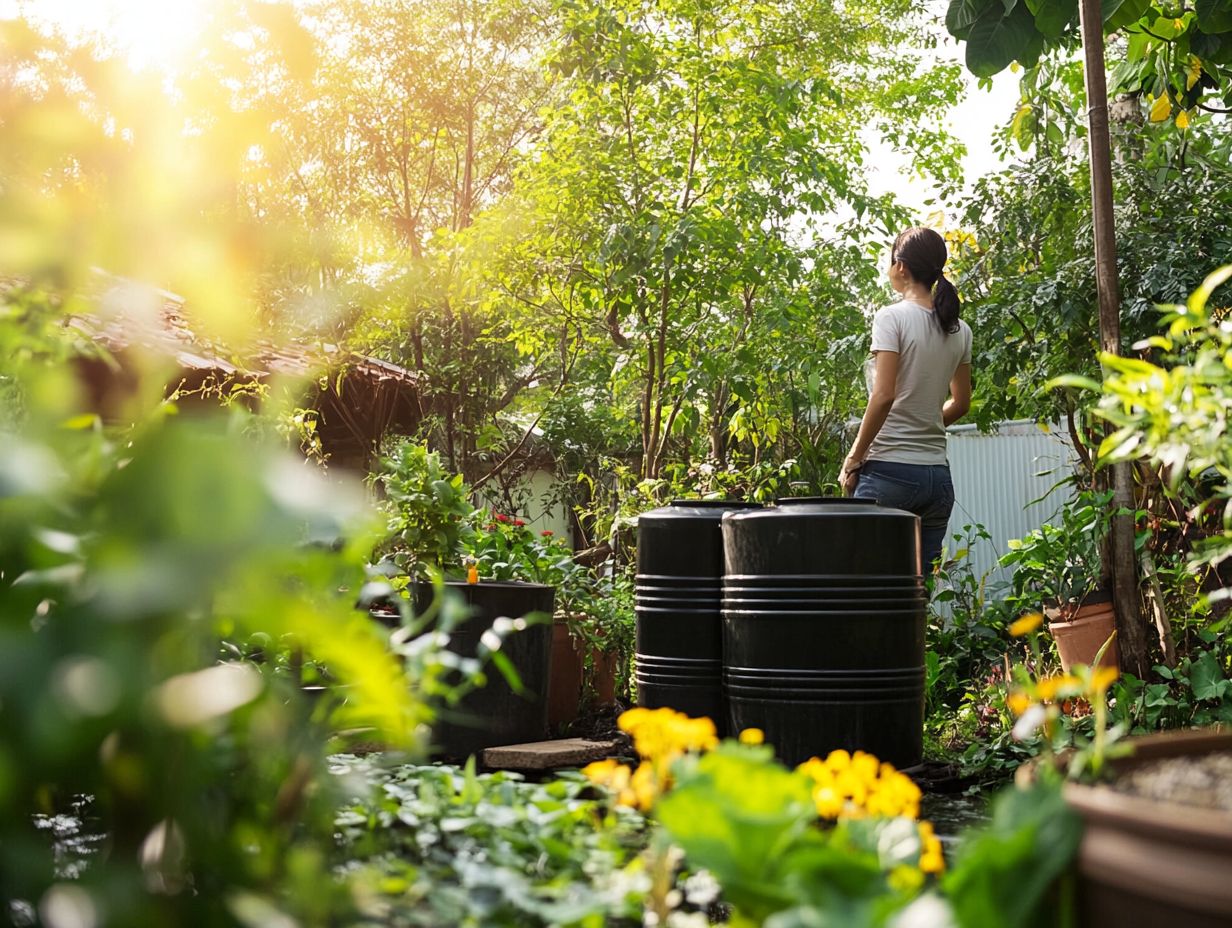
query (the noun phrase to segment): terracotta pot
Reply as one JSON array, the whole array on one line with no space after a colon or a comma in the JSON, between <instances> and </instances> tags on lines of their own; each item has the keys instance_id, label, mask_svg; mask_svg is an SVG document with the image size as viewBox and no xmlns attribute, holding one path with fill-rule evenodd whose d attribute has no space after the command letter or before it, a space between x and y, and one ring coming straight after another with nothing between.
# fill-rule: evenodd
<instances>
[{"instance_id":1,"label":"terracotta pot","mask_svg":"<svg viewBox=\"0 0 1232 928\"><path fill-rule=\"evenodd\" d=\"M1099 650L1116 629L1116 619L1113 604L1106 593L1086 598L1076 609L1068 604L1064 607L1045 607L1045 614L1049 620L1049 630L1056 644L1063 670L1068 673L1074 664L1092 664ZM1100 660L1100 666L1119 669L1119 650L1115 638Z\"/></svg>"},{"instance_id":2,"label":"terracotta pot","mask_svg":"<svg viewBox=\"0 0 1232 928\"><path fill-rule=\"evenodd\" d=\"M1232 925L1232 812L1163 802L1122 793L1104 785L1065 784L1065 800L1084 819L1085 829L1079 853L1079 909L1077 923L1085 928L1210 928ZM1146 736L1128 740L1134 747L1134 755L1112 761L1113 770L1128 770L1149 760L1200 755L1217 751L1232 751L1232 732L1198 731Z\"/></svg>"},{"instance_id":3,"label":"terracotta pot","mask_svg":"<svg viewBox=\"0 0 1232 928\"><path fill-rule=\"evenodd\" d=\"M584 695L584 677L585 657L584 646L570 634L568 623L561 618L553 622L551 672L548 688L548 725L554 728L571 722L578 717ZM616 654L595 649L591 652L596 700L601 704L615 703L615 684Z\"/></svg>"}]
</instances>

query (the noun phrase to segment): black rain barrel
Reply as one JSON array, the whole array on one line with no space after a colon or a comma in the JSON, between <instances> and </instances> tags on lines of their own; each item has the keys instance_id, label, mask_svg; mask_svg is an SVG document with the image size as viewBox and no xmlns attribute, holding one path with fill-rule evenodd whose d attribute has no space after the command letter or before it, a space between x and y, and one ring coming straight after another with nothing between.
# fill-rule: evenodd
<instances>
[{"instance_id":1,"label":"black rain barrel","mask_svg":"<svg viewBox=\"0 0 1232 928\"><path fill-rule=\"evenodd\" d=\"M676 500L666 506L638 516L637 568L635 586L636 640L635 673L638 705L649 708L669 707L693 717L710 717L722 734L726 718L722 689L721 595L724 562L721 521L724 514L737 510L759 508L759 504L710 500Z\"/></svg>"},{"instance_id":2,"label":"black rain barrel","mask_svg":"<svg viewBox=\"0 0 1232 928\"><path fill-rule=\"evenodd\" d=\"M793 765L838 748L866 751L901 768L921 763L924 712L925 592L921 574L919 518L910 513L858 500L802 498L781 500L774 508L728 515L721 521L726 563L722 605L724 684L731 732L759 727L782 761Z\"/></svg>"},{"instance_id":3,"label":"black rain barrel","mask_svg":"<svg viewBox=\"0 0 1232 928\"><path fill-rule=\"evenodd\" d=\"M467 604L469 616L451 631L448 650L465 657L475 657L482 636L499 617L520 618L540 613L543 620L506 636L500 648L517 671L524 692L516 694L498 669L490 663L485 669L486 685L465 695L456 706L438 708L438 718L433 725L434 754L448 758L461 758L489 747L539 741L548 737L547 692L549 679L555 587L527 582L484 581L474 584L452 581L445 583L446 588ZM432 586L425 584L415 586L416 610L424 610L431 602Z\"/></svg>"}]
</instances>

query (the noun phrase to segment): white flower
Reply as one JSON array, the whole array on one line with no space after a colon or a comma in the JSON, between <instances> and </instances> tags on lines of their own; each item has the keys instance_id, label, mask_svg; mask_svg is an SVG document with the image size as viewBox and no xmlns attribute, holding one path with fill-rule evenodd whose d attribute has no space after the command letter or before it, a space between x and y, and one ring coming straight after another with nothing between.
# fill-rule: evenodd
<instances>
[{"instance_id":1,"label":"white flower","mask_svg":"<svg viewBox=\"0 0 1232 928\"><path fill-rule=\"evenodd\" d=\"M1044 707L1038 704L1033 704L1019 717L1012 730L1012 736L1017 740L1021 741L1031 736L1045 721L1046 713Z\"/></svg>"},{"instance_id":2,"label":"white flower","mask_svg":"<svg viewBox=\"0 0 1232 928\"><path fill-rule=\"evenodd\" d=\"M714 876L707 870L700 870L684 880L683 885L685 897L690 904L703 908L711 904L718 898L720 891L720 885Z\"/></svg>"}]
</instances>

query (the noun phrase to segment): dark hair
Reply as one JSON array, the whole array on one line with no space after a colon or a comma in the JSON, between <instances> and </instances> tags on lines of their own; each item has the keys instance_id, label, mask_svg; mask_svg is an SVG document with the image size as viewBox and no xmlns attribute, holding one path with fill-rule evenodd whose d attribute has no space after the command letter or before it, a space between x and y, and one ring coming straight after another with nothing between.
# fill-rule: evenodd
<instances>
[{"instance_id":1,"label":"dark hair","mask_svg":"<svg viewBox=\"0 0 1232 928\"><path fill-rule=\"evenodd\" d=\"M933 289L934 317L947 335L957 332L959 328L960 301L955 286L944 276L943 269L948 257L944 238L932 228L916 227L900 232L893 245L891 263L902 261L914 280Z\"/></svg>"}]
</instances>

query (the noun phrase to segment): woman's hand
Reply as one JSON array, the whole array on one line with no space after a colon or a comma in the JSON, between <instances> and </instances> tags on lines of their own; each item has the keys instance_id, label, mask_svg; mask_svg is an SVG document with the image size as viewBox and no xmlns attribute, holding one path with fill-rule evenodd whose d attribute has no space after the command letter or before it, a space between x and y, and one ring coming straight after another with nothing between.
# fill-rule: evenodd
<instances>
[{"instance_id":1,"label":"woman's hand","mask_svg":"<svg viewBox=\"0 0 1232 928\"><path fill-rule=\"evenodd\" d=\"M853 461L849 456L844 462L840 471L839 478L840 485L843 491L846 496L853 496L859 480L859 471L863 465L863 461Z\"/></svg>"}]
</instances>

